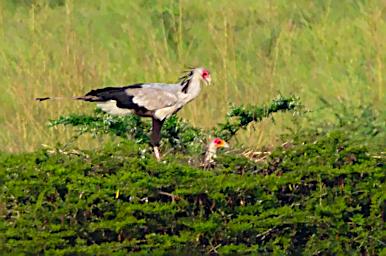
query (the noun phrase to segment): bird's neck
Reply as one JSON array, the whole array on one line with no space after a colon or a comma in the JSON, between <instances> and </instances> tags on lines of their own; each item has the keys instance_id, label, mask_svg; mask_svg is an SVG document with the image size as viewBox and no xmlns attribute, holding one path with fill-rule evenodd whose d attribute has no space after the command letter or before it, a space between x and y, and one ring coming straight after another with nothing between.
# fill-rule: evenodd
<instances>
[{"instance_id":1,"label":"bird's neck","mask_svg":"<svg viewBox=\"0 0 386 256\"><path fill-rule=\"evenodd\" d=\"M193 99L193 98L197 97L201 90L200 79L200 78L199 74L193 74L190 78L182 82L181 83L182 89L181 89L183 94L184 93L190 96L189 98Z\"/></svg>"},{"instance_id":2,"label":"bird's neck","mask_svg":"<svg viewBox=\"0 0 386 256\"><path fill-rule=\"evenodd\" d=\"M214 158L216 158L216 155L217 149L214 143L210 143L207 149L205 156L204 162L207 163L212 163L210 162L214 161Z\"/></svg>"}]
</instances>

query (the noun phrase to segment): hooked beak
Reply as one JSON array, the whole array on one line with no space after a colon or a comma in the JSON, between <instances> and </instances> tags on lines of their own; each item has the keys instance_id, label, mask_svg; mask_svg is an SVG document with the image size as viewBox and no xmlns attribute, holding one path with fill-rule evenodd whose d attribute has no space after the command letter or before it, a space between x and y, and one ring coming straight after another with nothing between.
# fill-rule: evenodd
<instances>
[{"instance_id":1,"label":"hooked beak","mask_svg":"<svg viewBox=\"0 0 386 256\"><path fill-rule=\"evenodd\" d=\"M220 145L219 143L217 147L220 148L229 148L230 147L228 143L224 141L222 141Z\"/></svg>"},{"instance_id":2,"label":"hooked beak","mask_svg":"<svg viewBox=\"0 0 386 256\"><path fill-rule=\"evenodd\" d=\"M210 85L211 83L211 78L209 75L207 78L203 79L205 81L206 85Z\"/></svg>"}]
</instances>

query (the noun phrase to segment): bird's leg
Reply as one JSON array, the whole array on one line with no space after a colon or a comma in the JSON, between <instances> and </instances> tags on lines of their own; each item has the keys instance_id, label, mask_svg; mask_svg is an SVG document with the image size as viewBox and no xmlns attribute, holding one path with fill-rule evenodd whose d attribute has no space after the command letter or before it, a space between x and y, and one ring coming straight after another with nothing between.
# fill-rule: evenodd
<instances>
[{"instance_id":1,"label":"bird's leg","mask_svg":"<svg viewBox=\"0 0 386 256\"><path fill-rule=\"evenodd\" d=\"M155 156L158 161L160 161L161 157L160 156L159 148L156 146L153 147L153 148Z\"/></svg>"},{"instance_id":2,"label":"bird's leg","mask_svg":"<svg viewBox=\"0 0 386 256\"><path fill-rule=\"evenodd\" d=\"M161 157L160 158L159 148L161 136L160 132L163 124L163 119L162 121L154 118L152 120L152 133L150 137L150 142L153 147L154 153L158 161L160 161Z\"/></svg>"}]
</instances>

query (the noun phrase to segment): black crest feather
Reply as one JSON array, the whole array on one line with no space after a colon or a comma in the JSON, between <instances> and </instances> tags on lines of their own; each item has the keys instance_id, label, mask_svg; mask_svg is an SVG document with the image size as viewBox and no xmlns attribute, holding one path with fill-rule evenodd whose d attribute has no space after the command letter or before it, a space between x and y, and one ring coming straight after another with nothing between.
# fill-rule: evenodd
<instances>
[{"instance_id":1,"label":"black crest feather","mask_svg":"<svg viewBox=\"0 0 386 256\"><path fill-rule=\"evenodd\" d=\"M186 93L190 84L191 80L193 76L193 72L195 68L192 67L188 70L184 71L182 76L179 78L179 82L182 87L182 92Z\"/></svg>"}]
</instances>

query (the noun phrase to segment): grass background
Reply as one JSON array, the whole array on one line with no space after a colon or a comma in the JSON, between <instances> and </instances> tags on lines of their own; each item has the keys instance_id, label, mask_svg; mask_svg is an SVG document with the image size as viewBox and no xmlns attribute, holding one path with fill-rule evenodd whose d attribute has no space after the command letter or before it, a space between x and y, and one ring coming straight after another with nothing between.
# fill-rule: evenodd
<instances>
[{"instance_id":1,"label":"grass background","mask_svg":"<svg viewBox=\"0 0 386 256\"><path fill-rule=\"evenodd\" d=\"M338 102L368 105L381 112L385 106L386 14L386 2L381 0L303 1L261 1L249 0L227 1L182 1L66 0L1 0L0 5L0 56L0 142L4 151L31 151L43 144L53 144L66 141L71 135L71 129L47 129L47 120L73 112L89 112L94 108L92 104L65 101L38 103L33 101L34 97L50 95L78 95L96 87L127 84L145 81L154 82L161 81L174 83L185 66L205 66L212 72L213 86L204 88L199 98L182 110L179 114L198 127L209 127L222 120L229 103L247 103L262 104L280 93L298 95L316 118L327 118ZM275 143L278 134L291 125L291 117L287 115L278 115L275 122L266 120L242 133L238 137L239 142L255 146ZM84 137L79 142L81 147L95 147L99 143ZM331 103L326 106L324 99Z\"/></svg>"}]
</instances>

